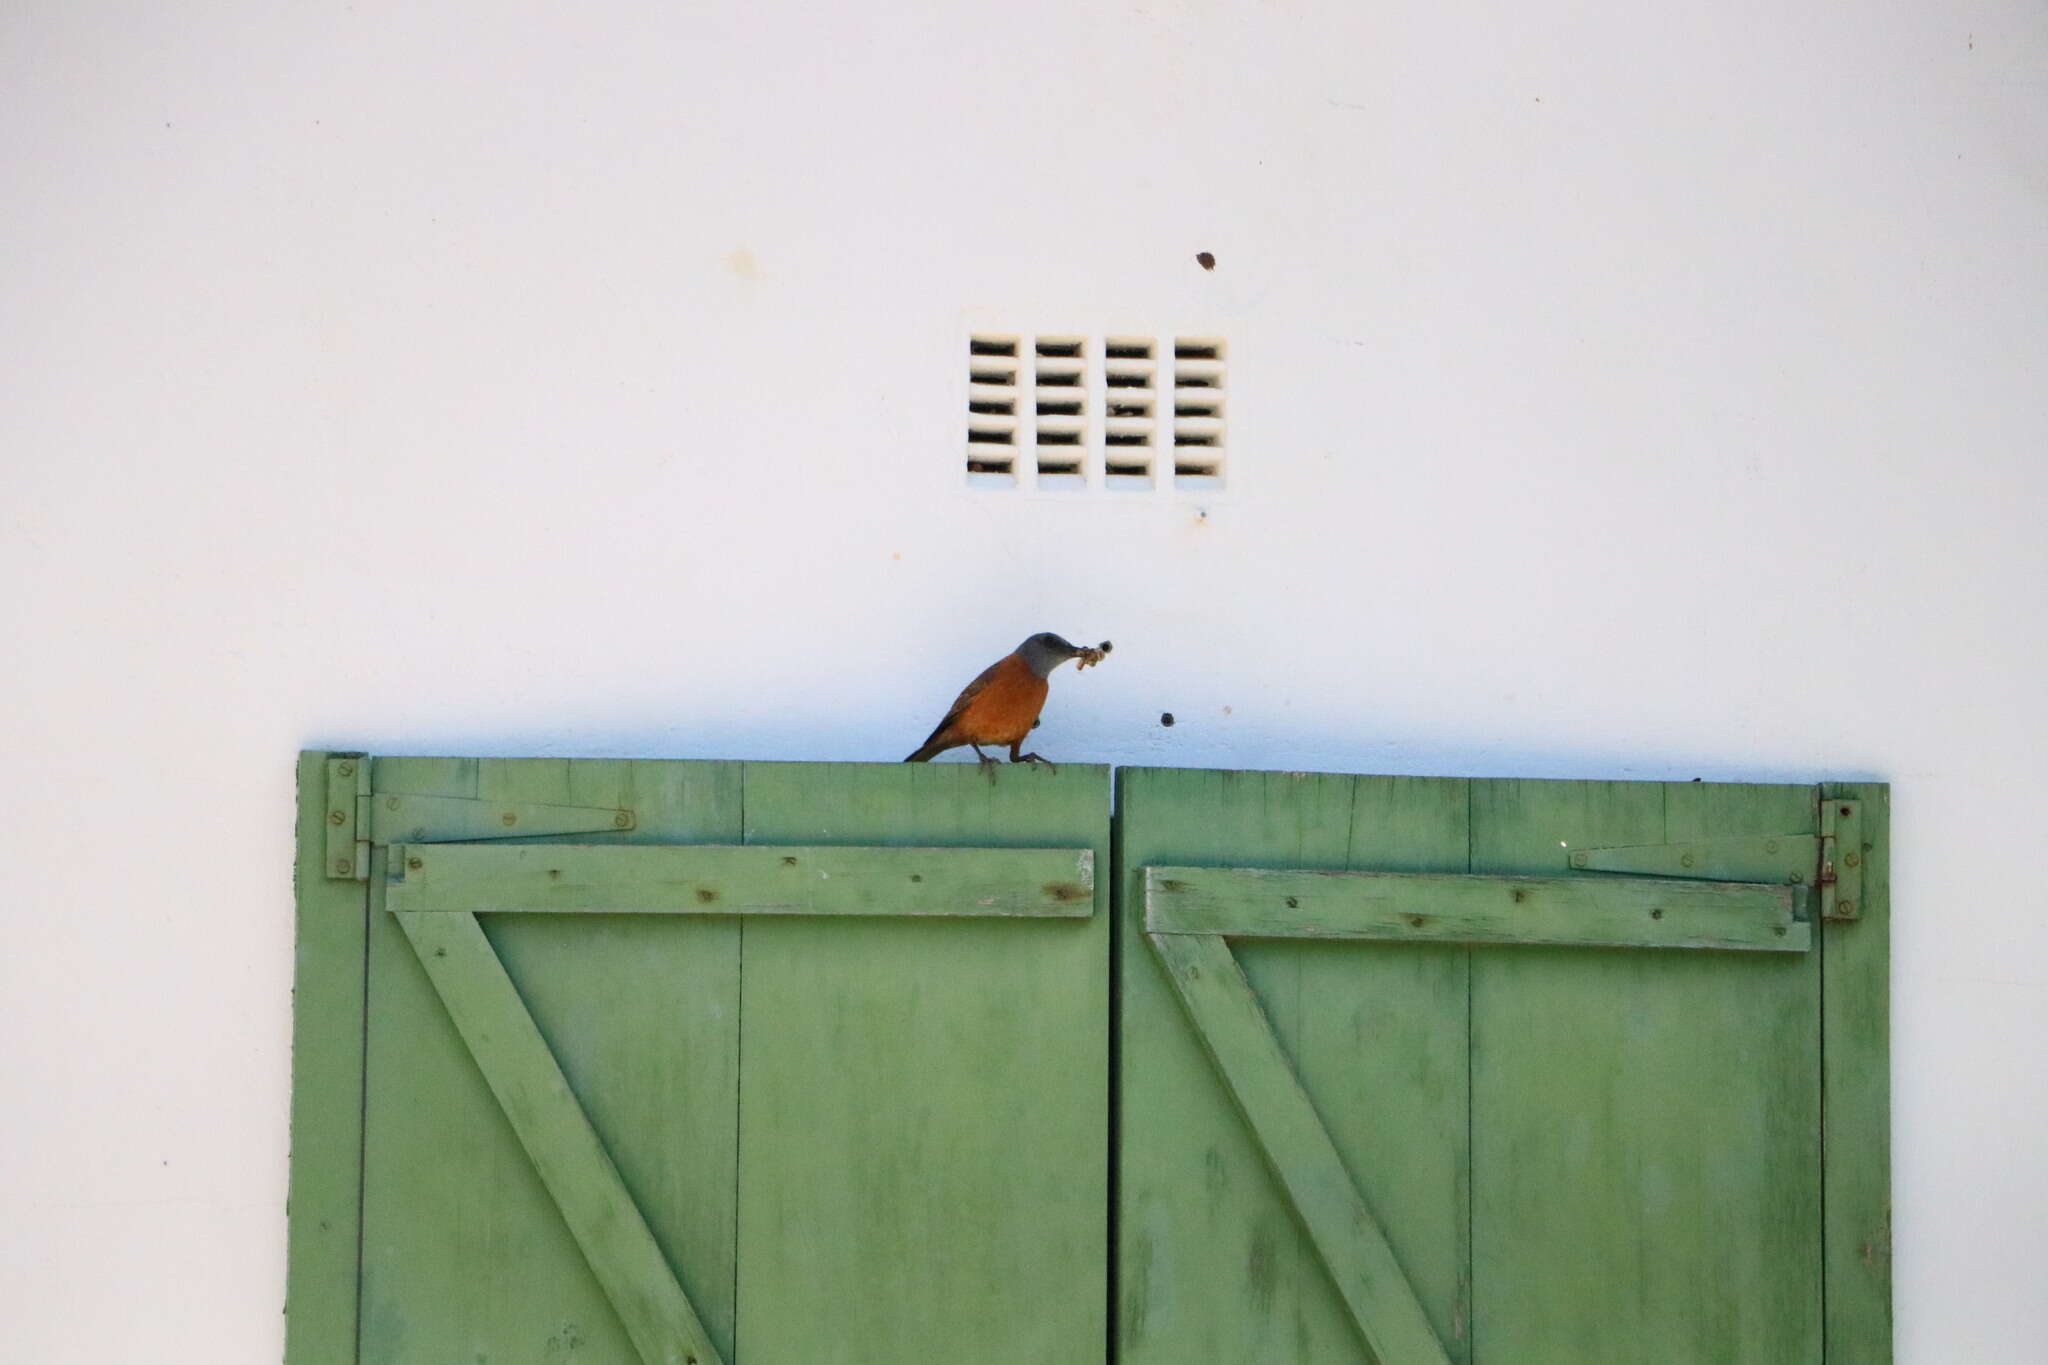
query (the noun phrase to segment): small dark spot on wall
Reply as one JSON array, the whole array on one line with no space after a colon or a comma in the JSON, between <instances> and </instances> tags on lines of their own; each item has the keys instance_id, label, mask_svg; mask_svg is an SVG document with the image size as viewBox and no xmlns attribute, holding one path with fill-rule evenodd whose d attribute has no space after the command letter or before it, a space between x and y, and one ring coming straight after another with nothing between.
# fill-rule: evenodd
<instances>
[{"instance_id":1,"label":"small dark spot on wall","mask_svg":"<svg viewBox=\"0 0 2048 1365\"><path fill-rule=\"evenodd\" d=\"M698 902L704 904L709 904L718 900L719 894L716 890L706 887L700 887L695 891L695 896Z\"/></svg>"},{"instance_id":2,"label":"small dark spot on wall","mask_svg":"<svg viewBox=\"0 0 2048 1365\"><path fill-rule=\"evenodd\" d=\"M1050 883L1042 888L1045 894L1057 901L1071 903L1088 898L1091 893L1089 889L1073 883Z\"/></svg>"},{"instance_id":3,"label":"small dark spot on wall","mask_svg":"<svg viewBox=\"0 0 2048 1365\"><path fill-rule=\"evenodd\" d=\"M1175 723L1175 716L1170 712L1162 712L1159 721L1161 726L1171 728Z\"/></svg>"},{"instance_id":4,"label":"small dark spot on wall","mask_svg":"<svg viewBox=\"0 0 2048 1365\"><path fill-rule=\"evenodd\" d=\"M1196 261L1204 270L1213 271L1216 265L1216 259L1212 252L1202 251L1196 254Z\"/></svg>"}]
</instances>

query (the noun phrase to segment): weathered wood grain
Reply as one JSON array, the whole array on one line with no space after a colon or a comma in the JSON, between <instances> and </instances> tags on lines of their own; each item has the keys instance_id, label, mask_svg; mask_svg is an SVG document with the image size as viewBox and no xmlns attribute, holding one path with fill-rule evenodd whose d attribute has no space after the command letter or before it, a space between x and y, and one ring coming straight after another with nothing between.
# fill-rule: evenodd
<instances>
[{"instance_id":1,"label":"weathered wood grain","mask_svg":"<svg viewBox=\"0 0 2048 1365\"><path fill-rule=\"evenodd\" d=\"M1023 1365L1102 1359L1104 1337L1107 1222L1109 1004L1106 912L1086 918L744 918L738 1358L752 1365L891 1365L912 1361ZM1004 767L992 784L969 765L747 764L745 837L749 844L1084 847L1106 858L1109 786L1105 770L1064 764L1055 772ZM1086 905L1107 904L1102 884Z\"/></svg>"},{"instance_id":2,"label":"weathered wood grain","mask_svg":"<svg viewBox=\"0 0 2048 1365\"><path fill-rule=\"evenodd\" d=\"M1146 863L1450 872L1467 869L1465 781L1137 768L1120 773L1118 936L1120 1004L1118 1360L1138 1365L1175 1365L1192 1360L1370 1360L1350 1313L1145 940L1143 878ZM1235 943L1232 950L1357 1192L1377 1217L1444 1350L1455 1360L1468 1360L1466 949L1453 945L1260 940Z\"/></svg>"},{"instance_id":3,"label":"weathered wood grain","mask_svg":"<svg viewBox=\"0 0 2048 1365\"><path fill-rule=\"evenodd\" d=\"M307 751L298 760L296 896L286 1342L286 1365L355 1365L356 1350L364 1024L364 957L368 892L365 882L329 878L327 775L329 754ZM353 865L353 848L340 856Z\"/></svg>"},{"instance_id":4,"label":"weathered wood grain","mask_svg":"<svg viewBox=\"0 0 2048 1365\"><path fill-rule=\"evenodd\" d=\"M431 844L394 847L390 906L399 913L474 912L512 913L1012 917L1086 918L1093 912L1094 849L926 848L802 846L634 846Z\"/></svg>"},{"instance_id":5,"label":"weathered wood grain","mask_svg":"<svg viewBox=\"0 0 2048 1365\"><path fill-rule=\"evenodd\" d=\"M1481 1360L1811 1361L1819 1355L1819 955L1492 948L1474 949L1472 981L1474 1350ZM1550 872L1561 847L1688 841L1717 836L1812 831L1812 788L1504 780L1473 783L1473 870L1495 874Z\"/></svg>"},{"instance_id":6,"label":"weathered wood grain","mask_svg":"<svg viewBox=\"0 0 2048 1365\"><path fill-rule=\"evenodd\" d=\"M397 915L457 1028L646 1365L723 1365L615 1167L473 915Z\"/></svg>"},{"instance_id":7,"label":"weathered wood grain","mask_svg":"<svg viewBox=\"0 0 2048 1365\"><path fill-rule=\"evenodd\" d=\"M1149 931L1252 937L1660 948L1805 951L1809 945L1808 925L1793 919L1791 891L1784 886L1629 878L1592 879L1156 866L1145 873L1146 925Z\"/></svg>"},{"instance_id":8,"label":"weathered wood grain","mask_svg":"<svg viewBox=\"0 0 2048 1365\"><path fill-rule=\"evenodd\" d=\"M1376 1220L1363 1202L1311 1102L1292 1071L1225 939L1208 934L1153 934L1148 936L1196 1031L1261 1148L1272 1171L1350 1313L1353 1324L1379 1361L1418 1365L1448 1360Z\"/></svg>"},{"instance_id":9,"label":"weathered wood grain","mask_svg":"<svg viewBox=\"0 0 2048 1365\"><path fill-rule=\"evenodd\" d=\"M383 912L386 880L380 860L373 873L362 1359L386 1365L434 1365L471 1360L635 1360L639 1354L394 916ZM692 916L484 916L484 930L716 1348L732 1359L739 1010L738 922ZM636 830L578 840L625 845L739 840L741 769L736 763L454 759L379 759L377 771L413 790L505 800L635 809Z\"/></svg>"},{"instance_id":10,"label":"weathered wood grain","mask_svg":"<svg viewBox=\"0 0 2048 1365\"><path fill-rule=\"evenodd\" d=\"M1827 921L1823 928L1824 1103L1826 1152L1826 1358L1833 1365L1881 1365L1892 1358L1889 1039L1890 790L1884 783L1849 783L1823 786L1821 799L1859 801L1862 885L1857 920ZM1838 859L1852 850L1837 849Z\"/></svg>"}]
</instances>

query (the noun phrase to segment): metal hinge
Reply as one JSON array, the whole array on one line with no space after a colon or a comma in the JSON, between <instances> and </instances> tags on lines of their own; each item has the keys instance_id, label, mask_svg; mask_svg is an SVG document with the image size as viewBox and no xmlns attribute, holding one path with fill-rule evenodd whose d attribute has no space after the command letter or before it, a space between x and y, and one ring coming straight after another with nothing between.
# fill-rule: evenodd
<instances>
[{"instance_id":1,"label":"metal hinge","mask_svg":"<svg viewBox=\"0 0 2048 1365\"><path fill-rule=\"evenodd\" d=\"M370 763L367 755L330 756L327 761L326 868L329 879L367 880L369 865L367 803L370 791Z\"/></svg>"},{"instance_id":2,"label":"metal hinge","mask_svg":"<svg viewBox=\"0 0 2048 1365\"><path fill-rule=\"evenodd\" d=\"M448 842L629 831L636 827L636 815L631 809L522 802L494 802L479 798L376 791L371 781L372 761L367 755L339 755L327 759L326 869L329 879L367 880L372 845Z\"/></svg>"},{"instance_id":3,"label":"metal hinge","mask_svg":"<svg viewBox=\"0 0 2048 1365\"><path fill-rule=\"evenodd\" d=\"M1867 850L1861 836L1860 801L1845 799L1823 799L1820 811L1820 846L1818 879L1822 897L1822 919L1851 920L1859 918L1864 886L1863 866Z\"/></svg>"},{"instance_id":4,"label":"metal hinge","mask_svg":"<svg viewBox=\"0 0 2048 1365\"><path fill-rule=\"evenodd\" d=\"M1862 867L1866 851L1861 838L1860 801L1828 798L1820 804L1819 833L1709 838L1680 843L1615 846L1568 850L1567 863L1572 869L1721 881L1777 881L1792 885L1814 885L1820 893L1820 917L1831 921L1859 918L1863 884Z\"/></svg>"}]
</instances>

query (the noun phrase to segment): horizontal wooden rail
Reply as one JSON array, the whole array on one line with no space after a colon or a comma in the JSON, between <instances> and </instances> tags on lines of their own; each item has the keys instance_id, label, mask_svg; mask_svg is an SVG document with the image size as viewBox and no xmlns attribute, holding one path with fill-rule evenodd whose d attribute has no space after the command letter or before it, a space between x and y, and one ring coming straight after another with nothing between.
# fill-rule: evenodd
<instances>
[{"instance_id":1,"label":"horizontal wooden rail","mask_svg":"<svg viewBox=\"0 0 2048 1365\"><path fill-rule=\"evenodd\" d=\"M396 845L391 852L387 906L396 913L476 912L1084 918L1093 914L1094 850L941 847L483 844Z\"/></svg>"},{"instance_id":2,"label":"horizontal wooden rail","mask_svg":"<svg viewBox=\"0 0 2048 1365\"><path fill-rule=\"evenodd\" d=\"M1148 932L1267 938L1297 938L1803 952L1810 946L1810 925L1795 918L1792 887L1650 878L1528 877L1151 866L1145 870L1145 922Z\"/></svg>"}]
</instances>

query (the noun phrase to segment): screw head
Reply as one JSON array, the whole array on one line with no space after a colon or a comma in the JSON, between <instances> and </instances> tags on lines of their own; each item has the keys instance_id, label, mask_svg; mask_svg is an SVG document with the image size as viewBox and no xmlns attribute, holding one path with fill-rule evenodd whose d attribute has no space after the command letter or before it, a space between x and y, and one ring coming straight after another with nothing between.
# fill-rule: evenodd
<instances>
[{"instance_id":1,"label":"screw head","mask_svg":"<svg viewBox=\"0 0 2048 1365\"><path fill-rule=\"evenodd\" d=\"M1779 851L1779 843L1775 840L1766 840L1765 849L1767 853L1774 854Z\"/></svg>"},{"instance_id":2,"label":"screw head","mask_svg":"<svg viewBox=\"0 0 2048 1365\"><path fill-rule=\"evenodd\" d=\"M351 861L346 859L336 859L334 866L336 873L344 876L351 875L353 871L353 865Z\"/></svg>"},{"instance_id":3,"label":"screw head","mask_svg":"<svg viewBox=\"0 0 2048 1365\"><path fill-rule=\"evenodd\" d=\"M339 776L345 777L352 776L355 770L352 762L344 761L337 764L336 771Z\"/></svg>"},{"instance_id":4,"label":"screw head","mask_svg":"<svg viewBox=\"0 0 2048 1365\"><path fill-rule=\"evenodd\" d=\"M622 810L615 814L613 823L615 828L623 830L631 827L633 820L631 812Z\"/></svg>"},{"instance_id":5,"label":"screw head","mask_svg":"<svg viewBox=\"0 0 2048 1365\"><path fill-rule=\"evenodd\" d=\"M346 813L338 808L330 812L329 819L329 823L336 826L340 826L346 823Z\"/></svg>"},{"instance_id":6,"label":"screw head","mask_svg":"<svg viewBox=\"0 0 2048 1365\"><path fill-rule=\"evenodd\" d=\"M1786 936L1787 930L1785 926L1774 926L1774 935L1781 937Z\"/></svg>"},{"instance_id":7,"label":"screw head","mask_svg":"<svg viewBox=\"0 0 2048 1365\"><path fill-rule=\"evenodd\" d=\"M1585 852L1576 852L1571 855L1570 861L1572 866L1582 868L1588 865L1589 857Z\"/></svg>"},{"instance_id":8,"label":"screw head","mask_svg":"<svg viewBox=\"0 0 2048 1365\"><path fill-rule=\"evenodd\" d=\"M1856 903L1852 900L1838 900L1836 906L1836 912L1838 916L1848 917L1856 913Z\"/></svg>"},{"instance_id":9,"label":"screw head","mask_svg":"<svg viewBox=\"0 0 2048 1365\"><path fill-rule=\"evenodd\" d=\"M1664 915L1664 910L1660 907L1655 907L1650 912L1651 918L1655 920L1661 920Z\"/></svg>"},{"instance_id":10,"label":"screw head","mask_svg":"<svg viewBox=\"0 0 2048 1365\"><path fill-rule=\"evenodd\" d=\"M501 824L507 827L515 826L518 818L516 812L510 811L506 811L501 814Z\"/></svg>"},{"instance_id":11,"label":"screw head","mask_svg":"<svg viewBox=\"0 0 2048 1365\"><path fill-rule=\"evenodd\" d=\"M400 798L393 796L386 799L386 809L394 811L399 809L401 804Z\"/></svg>"},{"instance_id":12,"label":"screw head","mask_svg":"<svg viewBox=\"0 0 2048 1365\"><path fill-rule=\"evenodd\" d=\"M1860 852L1852 851L1843 856L1845 865L1852 868L1860 865L1861 859Z\"/></svg>"},{"instance_id":13,"label":"screw head","mask_svg":"<svg viewBox=\"0 0 2048 1365\"><path fill-rule=\"evenodd\" d=\"M407 865L410 870L421 870L423 867L423 859L418 856L412 856L407 859Z\"/></svg>"},{"instance_id":14,"label":"screw head","mask_svg":"<svg viewBox=\"0 0 2048 1365\"><path fill-rule=\"evenodd\" d=\"M1689 852L1681 855L1680 862L1682 867L1691 868L1695 866L1695 856Z\"/></svg>"}]
</instances>

